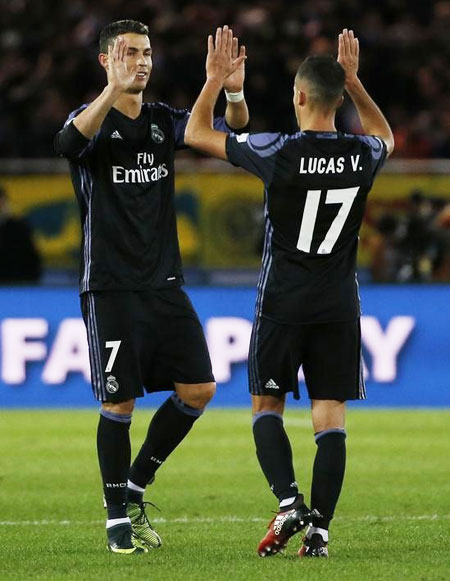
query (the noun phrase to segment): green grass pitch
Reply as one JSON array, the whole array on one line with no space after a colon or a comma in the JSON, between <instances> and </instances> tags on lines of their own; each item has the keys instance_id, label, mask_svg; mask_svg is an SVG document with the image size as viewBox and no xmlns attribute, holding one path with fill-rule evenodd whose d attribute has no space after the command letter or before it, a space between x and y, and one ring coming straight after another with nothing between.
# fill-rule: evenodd
<instances>
[{"instance_id":1,"label":"green grass pitch","mask_svg":"<svg viewBox=\"0 0 450 581\"><path fill-rule=\"evenodd\" d=\"M96 410L89 411L4 411L0 412L0 579L85 580L147 579L166 581L217 580L374 580L450 580L450 411L421 411L349 410L347 418L347 471L343 492L331 530L330 559L306 561L296 558L300 535L292 538L285 555L260 559L255 549L277 504L261 474L255 458L248 410L209 410L161 470L147 497L161 507L161 513L152 510L150 515L163 540L163 546L143 556L113 556L106 551L100 481L95 450ZM297 480L308 496L315 446L308 412L290 409L286 414L286 425L294 450ZM132 426L133 451L143 439L151 411L137 409Z\"/></svg>"}]
</instances>

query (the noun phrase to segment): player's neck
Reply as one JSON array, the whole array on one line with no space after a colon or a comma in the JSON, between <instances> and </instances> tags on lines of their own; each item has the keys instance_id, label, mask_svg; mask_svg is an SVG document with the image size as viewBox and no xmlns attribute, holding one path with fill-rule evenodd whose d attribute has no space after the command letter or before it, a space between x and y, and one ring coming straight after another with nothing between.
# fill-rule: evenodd
<instances>
[{"instance_id":1,"label":"player's neck","mask_svg":"<svg viewBox=\"0 0 450 581\"><path fill-rule=\"evenodd\" d=\"M142 92L137 94L123 94L114 104L114 108L121 112L124 115L132 119L136 119L140 115L142 106L143 97Z\"/></svg>"},{"instance_id":2,"label":"player's neck","mask_svg":"<svg viewBox=\"0 0 450 581\"><path fill-rule=\"evenodd\" d=\"M301 120L301 130L304 131L311 130L309 131L330 132L336 132L335 121L334 115L332 116L327 115L323 115L318 112L311 112L308 114L303 114Z\"/></svg>"}]
</instances>

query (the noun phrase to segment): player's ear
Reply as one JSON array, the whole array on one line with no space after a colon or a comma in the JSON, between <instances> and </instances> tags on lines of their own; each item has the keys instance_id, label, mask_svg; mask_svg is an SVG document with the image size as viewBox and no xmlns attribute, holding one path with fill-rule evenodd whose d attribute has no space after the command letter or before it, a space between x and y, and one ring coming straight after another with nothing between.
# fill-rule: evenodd
<instances>
[{"instance_id":1,"label":"player's ear","mask_svg":"<svg viewBox=\"0 0 450 581\"><path fill-rule=\"evenodd\" d=\"M304 91L298 90L297 100L298 104L299 105L303 107L306 103L307 97L306 99L306 94Z\"/></svg>"},{"instance_id":2,"label":"player's ear","mask_svg":"<svg viewBox=\"0 0 450 581\"><path fill-rule=\"evenodd\" d=\"M343 104L344 100L344 95L342 95L338 101L337 104L336 109L340 107Z\"/></svg>"},{"instance_id":3,"label":"player's ear","mask_svg":"<svg viewBox=\"0 0 450 581\"><path fill-rule=\"evenodd\" d=\"M107 54L103 53L100 53L98 56L98 60L101 66L106 70L107 70L108 66L108 58Z\"/></svg>"}]
</instances>

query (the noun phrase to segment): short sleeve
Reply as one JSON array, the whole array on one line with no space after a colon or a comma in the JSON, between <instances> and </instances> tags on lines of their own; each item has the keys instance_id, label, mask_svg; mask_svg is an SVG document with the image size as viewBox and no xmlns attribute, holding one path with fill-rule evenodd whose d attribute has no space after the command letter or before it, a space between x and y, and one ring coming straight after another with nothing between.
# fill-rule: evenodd
<instances>
[{"instance_id":1,"label":"short sleeve","mask_svg":"<svg viewBox=\"0 0 450 581\"><path fill-rule=\"evenodd\" d=\"M185 129L189 119L190 113L189 109L179 109L173 108L161 103L160 105L169 112L172 121L174 132L175 146L177 149L185 147L184 138Z\"/></svg>"},{"instance_id":2,"label":"short sleeve","mask_svg":"<svg viewBox=\"0 0 450 581\"><path fill-rule=\"evenodd\" d=\"M387 147L384 141L380 138L376 136L370 135L360 135L356 137L362 142L369 146L371 154L372 167L373 175L375 176L381 168L386 160L387 156Z\"/></svg>"},{"instance_id":3,"label":"short sleeve","mask_svg":"<svg viewBox=\"0 0 450 581\"><path fill-rule=\"evenodd\" d=\"M187 109L176 109L161 103L162 106L167 109L171 117L174 129L175 147L178 149L187 147L184 140L185 131L190 115L190 111ZM228 127L224 117L215 117L213 124L215 130L229 133L233 130Z\"/></svg>"},{"instance_id":4,"label":"short sleeve","mask_svg":"<svg viewBox=\"0 0 450 581\"><path fill-rule=\"evenodd\" d=\"M62 130L55 136L55 151L60 155L66 157L70 160L75 161L79 161L90 152L95 141L95 137L91 140L87 138L77 129L73 123L74 118L88 106L84 105L71 113L66 121Z\"/></svg>"},{"instance_id":5,"label":"short sleeve","mask_svg":"<svg viewBox=\"0 0 450 581\"><path fill-rule=\"evenodd\" d=\"M258 133L254 134L244 133L240 135L232 134L227 137L226 144L226 151L228 159L231 163L242 168L259 177L266 184L270 183L273 173L277 154L283 147L286 137L279 133Z\"/></svg>"}]
</instances>

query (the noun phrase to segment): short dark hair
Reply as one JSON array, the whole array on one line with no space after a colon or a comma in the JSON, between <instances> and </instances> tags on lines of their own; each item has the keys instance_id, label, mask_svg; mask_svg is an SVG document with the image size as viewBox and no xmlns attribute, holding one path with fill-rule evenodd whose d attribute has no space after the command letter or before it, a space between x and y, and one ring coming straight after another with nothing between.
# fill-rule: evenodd
<instances>
[{"instance_id":1,"label":"short dark hair","mask_svg":"<svg viewBox=\"0 0 450 581\"><path fill-rule=\"evenodd\" d=\"M149 36L149 27L138 21L127 19L113 22L106 26L100 33L99 46L100 53L108 53L108 46L114 38L122 34L133 33Z\"/></svg>"},{"instance_id":2,"label":"short dark hair","mask_svg":"<svg viewBox=\"0 0 450 581\"><path fill-rule=\"evenodd\" d=\"M311 98L321 106L334 106L342 95L344 90L345 80L345 72L342 66L332 56L324 55L308 56L300 66L296 75L296 80L304 80L311 86Z\"/></svg>"}]
</instances>

